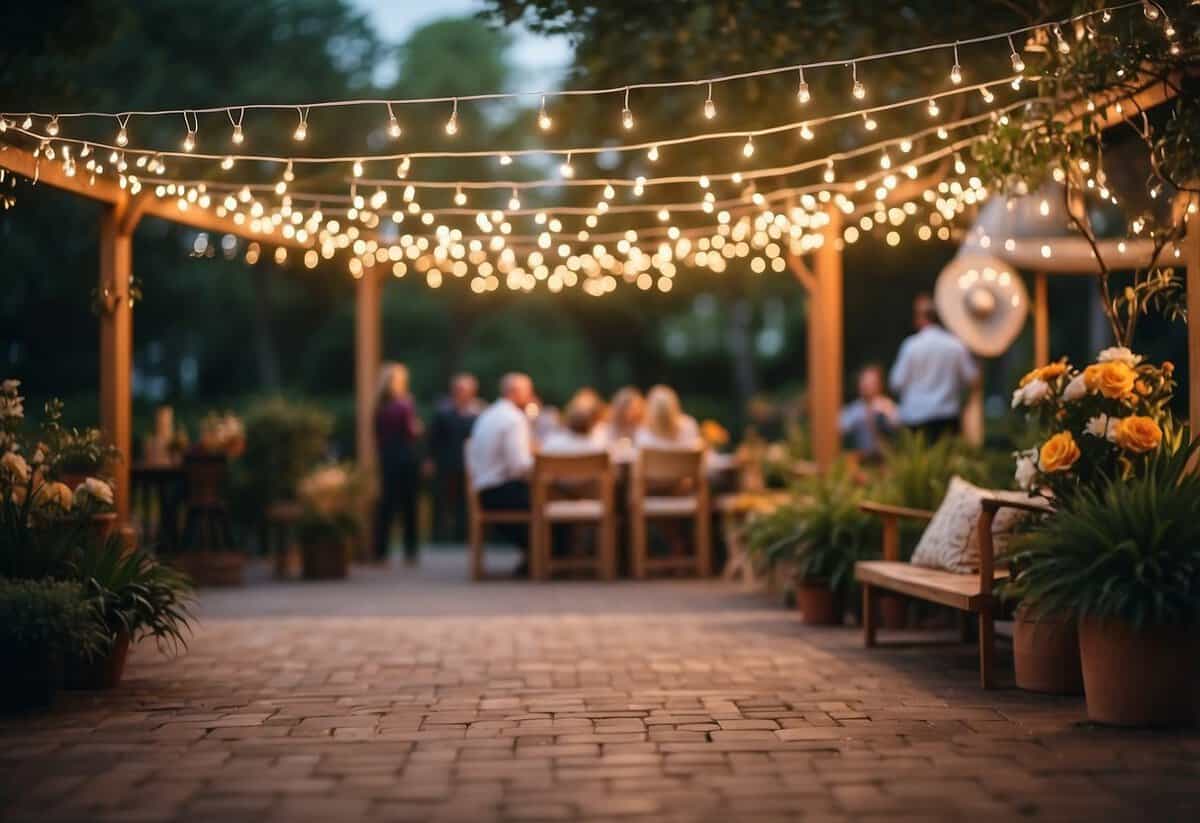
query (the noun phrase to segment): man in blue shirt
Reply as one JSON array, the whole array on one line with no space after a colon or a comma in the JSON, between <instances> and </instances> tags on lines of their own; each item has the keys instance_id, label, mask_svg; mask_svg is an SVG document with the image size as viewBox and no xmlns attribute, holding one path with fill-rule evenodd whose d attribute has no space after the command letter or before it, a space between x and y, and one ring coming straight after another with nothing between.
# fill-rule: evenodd
<instances>
[{"instance_id":1,"label":"man in blue shirt","mask_svg":"<svg viewBox=\"0 0 1200 823\"><path fill-rule=\"evenodd\" d=\"M839 417L839 427L844 438L852 449L859 453L862 459L867 462L877 461L882 455L882 448L890 439L899 426L898 410L895 403L884 392L884 380L883 369L878 365L872 364L866 366L860 371L858 379L858 398L843 408Z\"/></svg>"},{"instance_id":2,"label":"man in blue shirt","mask_svg":"<svg viewBox=\"0 0 1200 823\"><path fill-rule=\"evenodd\" d=\"M924 433L929 443L947 434L957 434L960 430L960 416L965 397L980 378L979 370L970 353L962 342L939 324L933 299L924 293L914 300L914 325L918 331L903 341L889 377L889 385L899 397L899 417L904 426Z\"/></svg>"}]
</instances>

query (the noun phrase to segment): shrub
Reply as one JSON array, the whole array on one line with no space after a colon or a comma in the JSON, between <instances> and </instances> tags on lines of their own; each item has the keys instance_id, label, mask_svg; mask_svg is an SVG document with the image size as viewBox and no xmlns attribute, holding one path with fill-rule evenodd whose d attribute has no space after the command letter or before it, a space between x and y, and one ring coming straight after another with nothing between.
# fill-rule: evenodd
<instances>
[{"instance_id":1,"label":"shrub","mask_svg":"<svg viewBox=\"0 0 1200 823\"><path fill-rule=\"evenodd\" d=\"M0 580L0 655L8 661L76 653L90 656L98 650L103 640L95 604L88 599L79 583L60 581Z\"/></svg>"}]
</instances>

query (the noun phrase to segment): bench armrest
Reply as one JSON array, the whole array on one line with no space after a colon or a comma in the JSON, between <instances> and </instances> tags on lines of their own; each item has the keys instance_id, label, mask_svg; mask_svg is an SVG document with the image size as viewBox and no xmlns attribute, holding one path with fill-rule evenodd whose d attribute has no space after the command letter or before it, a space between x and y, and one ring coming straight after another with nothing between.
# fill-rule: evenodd
<instances>
[{"instance_id":1,"label":"bench armrest","mask_svg":"<svg viewBox=\"0 0 1200 823\"><path fill-rule=\"evenodd\" d=\"M994 513L1002 508L1012 508L1036 514L1048 514L1053 512L1053 508L1045 501L1040 501L1036 498L1031 498L1029 502L995 498L983 498L982 503L983 508Z\"/></svg>"},{"instance_id":2,"label":"bench armrest","mask_svg":"<svg viewBox=\"0 0 1200 823\"><path fill-rule=\"evenodd\" d=\"M882 522L882 555L884 560L893 561L900 561L900 537L899 522L901 518L913 520L930 521L935 513L929 511L868 501L863 501L858 505L861 511L878 516Z\"/></svg>"}]
</instances>

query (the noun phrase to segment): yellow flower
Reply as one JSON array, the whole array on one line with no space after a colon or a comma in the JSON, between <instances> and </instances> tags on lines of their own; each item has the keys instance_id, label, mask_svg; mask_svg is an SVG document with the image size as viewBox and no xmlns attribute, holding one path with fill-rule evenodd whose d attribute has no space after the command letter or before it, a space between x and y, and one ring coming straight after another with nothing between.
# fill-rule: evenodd
<instances>
[{"instance_id":1,"label":"yellow flower","mask_svg":"<svg viewBox=\"0 0 1200 823\"><path fill-rule=\"evenodd\" d=\"M1018 386L1023 387L1033 381L1038 379L1048 382L1066 373L1068 369L1067 364L1063 361L1057 361L1032 370L1022 377Z\"/></svg>"},{"instance_id":2,"label":"yellow flower","mask_svg":"<svg viewBox=\"0 0 1200 823\"><path fill-rule=\"evenodd\" d=\"M1050 473L1068 471L1080 457L1080 451L1073 437L1070 432L1064 431L1052 436L1042 445L1039 455L1039 467L1043 472Z\"/></svg>"},{"instance_id":3,"label":"yellow flower","mask_svg":"<svg viewBox=\"0 0 1200 823\"><path fill-rule=\"evenodd\" d=\"M1113 428L1113 439L1122 449L1139 454L1155 450L1159 447L1162 439L1162 429L1152 418L1134 415L1117 420Z\"/></svg>"},{"instance_id":4,"label":"yellow flower","mask_svg":"<svg viewBox=\"0 0 1200 823\"><path fill-rule=\"evenodd\" d=\"M1098 391L1104 396L1111 399L1123 399L1131 394L1136 380L1136 371L1122 361L1109 361L1088 366L1084 372L1085 384L1090 391Z\"/></svg>"},{"instance_id":5,"label":"yellow flower","mask_svg":"<svg viewBox=\"0 0 1200 823\"><path fill-rule=\"evenodd\" d=\"M36 493L35 500L41 506L67 511L71 509L73 501L73 492L66 484L56 481L42 484Z\"/></svg>"}]
</instances>

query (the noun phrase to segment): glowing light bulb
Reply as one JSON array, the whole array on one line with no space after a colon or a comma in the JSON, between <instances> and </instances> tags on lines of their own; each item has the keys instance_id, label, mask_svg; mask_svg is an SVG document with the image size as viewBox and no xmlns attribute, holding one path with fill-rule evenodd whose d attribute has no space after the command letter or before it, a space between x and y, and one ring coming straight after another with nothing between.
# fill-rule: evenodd
<instances>
[{"instance_id":1,"label":"glowing light bulb","mask_svg":"<svg viewBox=\"0 0 1200 823\"><path fill-rule=\"evenodd\" d=\"M22 128L26 130L30 129L33 125L33 121L31 116L27 115L22 122Z\"/></svg>"},{"instance_id":2,"label":"glowing light bulb","mask_svg":"<svg viewBox=\"0 0 1200 823\"><path fill-rule=\"evenodd\" d=\"M836 175L833 163L830 161L827 165L823 174L824 183L835 183Z\"/></svg>"},{"instance_id":3,"label":"glowing light bulb","mask_svg":"<svg viewBox=\"0 0 1200 823\"><path fill-rule=\"evenodd\" d=\"M1013 72L1022 73L1025 69L1025 63L1019 54L1014 50L1010 55Z\"/></svg>"},{"instance_id":4,"label":"glowing light bulb","mask_svg":"<svg viewBox=\"0 0 1200 823\"><path fill-rule=\"evenodd\" d=\"M244 134L242 126L239 124L234 125L231 137L231 141L235 144L240 145L244 142Z\"/></svg>"},{"instance_id":5,"label":"glowing light bulb","mask_svg":"<svg viewBox=\"0 0 1200 823\"><path fill-rule=\"evenodd\" d=\"M1069 44L1065 38L1060 27L1056 25L1054 30L1056 37L1056 47L1058 52L1062 55L1066 55L1070 53L1071 49Z\"/></svg>"},{"instance_id":6,"label":"glowing light bulb","mask_svg":"<svg viewBox=\"0 0 1200 823\"><path fill-rule=\"evenodd\" d=\"M46 134L52 137L57 136L60 130L57 116L50 119L46 126Z\"/></svg>"},{"instance_id":7,"label":"glowing light bulb","mask_svg":"<svg viewBox=\"0 0 1200 823\"><path fill-rule=\"evenodd\" d=\"M811 97L810 88L804 77L803 69L801 67L799 83L797 91L797 99L800 104L805 104L811 101Z\"/></svg>"},{"instance_id":8,"label":"glowing light bulb","mask_svg":"<svg viewBox=\"0 0 1200 823\"><path fill-rule=\"evenodd\" d=\"M753 156L755 149L752 138L748 136L746 142L743 146L742 153L744 157L749 158Z\"/></svg>"},{"instance_id":9,"label":"glowing light bulb","mask_svg":"<svg viewBox=\"0 0 1200 823\"><path fill-rule=\"evenodd\" d=\"M466 205L467 201L467 197L460 187L456 192L454 198L454 204L460 207Z\"/></svg>"},{"instance_id":10,"label":"glowing light bulb","mask_svg":"<svg viewBox=\"0 0 1200 823\"><path fill-rule=\"evenodd\" d=\"M716 115L716 107L714 102L710 96L704 103L703 111L705 119L713 119Z\"/></svg>"},{"instance_id":11,"label":"glowing light bulb","mask_svg":"<svg viewBox=\"0 0 1200 823\"><path fill-rule=\"evenodd\" d=\"M615 196L615 190L611 184L606 184L606 185L602 193L604 198L610 200Z\"/></svg>"},{"instance_id":12,"label":"glowing light bulb","mask_svg":"<svg viewBox=\"0 0 1200 823\"><path fill-rule=\"evenodd\" d=\"M195 137L194 133L189 131L186 136L182 144L182 147L185 152L192 152L195 148Z\"/></svg>"},{"instance_id":13,"label":"glowing light bulb","mask_svg":"<svg viewBox=\"0 0 1200 823\"><path fill-rule=\"evenodd\" d=\"M226 156L221 163L221 168L224 170L229 170L233 168L234 162L234 158L231 156Z\"/></svg>"},{"instance_id":14,"label":"glowing light bulb","mask_svg":"<svg viewBox=\"0 0 1200 823\"><path fill-rule=\"evenodd\" d=\"M560 165L559 170L562 177L570 179L574 177L575 171L570 161L570 155L568 155L564 162Z\"/></svg>"},{"instance_id":15,"label":"glowing light bulb","mask_svg":"<svg viewBox=\"0 0 1200 823\"><path fill-rule=\"evenodd\" d=\"M698 180L698 183L701 188L707 189L710 185L710 181L707 175L701 175Z\"/></svg>"},{"instance_id":16,"label":"glowing light bulb","mask_svg":"<svg viewBox=\"0 0 1200 823\"><path fill-rule=\"evenodd\" d=\"M660 222L667 222L670 218L670 213L666 208L660 209L657 213L657 217Z\"/></svg>"},{"instance_id":17,"label":"glowing light bulb","mask_svg":"<svg viewBox=\"0 0 1200 823\"><path fill-rule=\"evenodd\" d=\"M629 107L622 110L622 124L625 130L631 130L634 126L634 117Z\"/></svg>"},{"instance_id":18,"label":"glowing light bulb","mask_svg":"<svg viewBox=\"0 0 1200 823\"><path fill-rule=\"evenodd\" d=\"M352 173L354 177L358 178L362 177L364 169L361 160L356 160L353 164L352 169Z\"/></svg>"},{"instance_id":19,"label":"glowing light bulb","mask_svg":"<svg viewBox=\"0 0 1200 823\"><path fill-rule=\"evenodd\" d=\"M521 202L515 189L514 189L511 197L508 203L509 211L515 211L521 209Z\"/></svg>"},{"instance_id":20,"label":"glowing light bulb","mask_svg":"<svg viewBox=\"0 0 1200 823\"><path fill-rule=\"evenodd\" d=\"M660 157L659 150L657 145L651 147L648 151L647 155L648 159L652 162L656 162Z\"/></svg>"},{"instance_id":21,"label":"glowing light bulb","mask_svg":"<svg viewBox=\"0 0 1200 823\"><path fill-rule=\"evenodd\" d=\"M307 137L307 127L305 122L301 121L297 126L293 134L293 140L300 142L305 141Z\"/></svg>"},{"instance_id":22,"label":"glowing light bulb","mask_svg":"<svg viewBox=\"0 0 1200 823\"><path fill-rule=\"evenodd\" d=\"M1156 4L1150 0L1146 0L1143 3L1143 13L1147 20L1154 21L1160 17L1160 10Z\"/></svg>"},{"instance_id":23,"label":"glowing light bulb","mask_svg":"<svg viewBox=\"0 0 1200 823\"><path fill-rule=\"evenodd\" d=\"M450 136L455 136L458 132L458 126L456 114L452 114L445 125L445 133Z\"/></svg>"},{"instance_id":24,"label":"glowing light bulb","mask_svg":"<svg viewBox=\"0 0 1200 823\"><path fill-rule=\"evenodd\" d=\"M953 84L957 85L961 84L963 79L961 67L958 63L955 63L950 72L950 79Z\"/></svg>"},{"instance_id":25,"label":"glowing light bulb","mask_svg":"<svg viewBox=\"0 0 1200 823\"><path fill-rule=\"evenodd\" d=\"M878 125L876 121L868 115L864 113L863 117L864 119L864 126L867 131L872 131L876 130Z\"/></svg>"},{"instance_id":26,"label":"glowing light bulb","mask_svg":"<svg viewBox=\"0 0 1200 823\"><path fill-rule=\"evenodd\" d=\"M885 170L890 169L892 165L892 161L889 154L885 151L880 158L880 167Z\"/></svg>"},{"instance_id":27,"label":"glowing light bulb","mask_svg":"<svg viewBox=\"0 0 1200 823\"><path fill-rule=\"evenodd\" d=\"M852 96L858 100L863 100L866 96L866 89L864 85L861 81L855 80L852 89Z\"/></svg>"},{"instance_id":28,"label":"glowing light bulb","mask_svg":"<svg viewBox=\"0 0 1200 823\"><path fill-rule=\"evenodd\" d=\"M984 87L979 90L984 101L989 104L993 102L995 98L994 94L986 87Z\"/></svg>"},{"instance_id":29,"label":"glowing light bulb","mask_svg":"<svg viewBox=\"0 0 1200 823\"><path fill-rule=\"evenodd\" d=\"M935 99L932 98L928 100L927 110L930 117L937 117L940 113L940 109Z\"/></svg>"},{"instance_id":30,"label":"glowing light bulb","mask_svg":"<svg viewBox=\"0 0 1200 823\"><path fill-rule=\"evenodd\" d=\"M803 140L809 141L813 140L815 135L809 125L806 123L801 125L800 134Z\"/></svg>"},{"instance_id":31,"label":"glowing light bulb","mask_svg":"<svg viewBox=\"0 0 1200 823\"><path fill-rule=\"evenodd\" d=\"M545 109L545 102L543 97L541 109L538 116L538 126L543 131L549 131L553 125L553 120L548 114Z\"/></svg>"},{"instance_id":32,"label":"glowing light bulb","mask_svg":"<svg viewBox=\"0 0 1200 823\"><path fill-rule=\"evenodd\" d=\"M498 161L500 165L505 166L511 165L513 161L511 156L506 153L500 156Z\"/></svg>"},{"instance_id":33,"label":"glowing light bulb","mask_svg":"<svg viewBox=\"0 0 1200 823\"><path fill-rule=\"evenodd\" d=\"M387 128L388 134L392 139L397 139L402 136L403 130L396 116L390 114Z\"/></svg>"}]
</instances>

